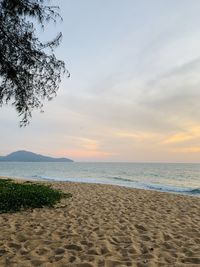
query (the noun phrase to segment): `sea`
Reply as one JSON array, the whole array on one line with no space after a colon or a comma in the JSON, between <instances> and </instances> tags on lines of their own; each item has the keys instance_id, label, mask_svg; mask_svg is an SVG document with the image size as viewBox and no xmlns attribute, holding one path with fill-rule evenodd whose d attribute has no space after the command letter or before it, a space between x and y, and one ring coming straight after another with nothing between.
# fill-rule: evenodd
<instances>
[{"instance_id":1,"label":"sea","mask_svg":"<svg viewBox=\"0 0 200 267\"><path fill-rule=\"evenodd\" d=\"M158 191L195 196L200 196L200 164L170 163L107 163L71 162L73 163L55 162L51 163L45 162L0 162L0 176L23 179L36 180L59 181L70 182L93 183L118 185L127 187Z\"/></svg>"}]
</instances>

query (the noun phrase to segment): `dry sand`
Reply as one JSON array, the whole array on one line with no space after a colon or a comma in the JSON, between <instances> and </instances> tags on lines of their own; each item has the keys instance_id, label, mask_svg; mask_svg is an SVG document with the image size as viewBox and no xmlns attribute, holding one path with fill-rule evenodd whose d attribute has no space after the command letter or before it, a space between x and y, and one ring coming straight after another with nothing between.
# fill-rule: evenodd
<instances>
[{"instance_id":1,"label":"dry sand","mask_svg":"<svg viewBox=\"0 0 200 267\"><path fill-rule=\"evenodd\" d=\"M200 198L126 188L117 186L70 183L55 183L54 187L72 193L73 197L62 202L53 209L46 208L20 212L13 214L0 214L0 266L18 267L41 266L47 267L51 266L88 267L96 266L100 267L137 266L200 266Z\"/></svg>"}]
</instances>

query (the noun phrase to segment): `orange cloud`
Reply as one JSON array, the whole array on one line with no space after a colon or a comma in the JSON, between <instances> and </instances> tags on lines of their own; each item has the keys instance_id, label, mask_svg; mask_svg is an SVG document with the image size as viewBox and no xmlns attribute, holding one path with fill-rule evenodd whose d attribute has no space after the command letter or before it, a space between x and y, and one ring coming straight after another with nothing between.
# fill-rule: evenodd
<instances>
[{"instance_id":1,"label":"orange cloud","mask_svg":"<svg viewBox=\"0 0 200 267\"><path fill-rule=\"evenodd\" d=\"M171 136L170 136L163 141L162 143L165 144L176 143L188 141L193 139L200 138L200 127L194 127L190 129L189 129L184 132L180 133L177 133Z\"/></svg>"},{"instance_id":2,"label":"orange cloud","mask_svg":"<svg viewBox=\"0 0 200 267\"><path fill-rule=\"evenodd\" d=\"M172 152L178 153L182 152L183 153L200 153L200 146L196 146L198 147L185 147L173 149Z\"/></svg>"},{"instance_id":3,"label":"orange cloud","mask_svg":"<svg viewBox=\"0 0 200 267\"><path fill-rule=\"evenodd\" d=\"M73 159L74 158L81 158L85 159L90 158L106 158L112 155L114 155L114 153L105 152L101 151L93 150L73 149L68 149L70 150L65 149L67 150L62 150L57 152L60 156L69 157Z\"/></svg>"},{"instance_id":4,"label":"orange cloud","mask_svg":"<svg viewBox=\"0 0 200 267\"><path fill-rule=\"evenodd\" d=\"M94 151L98 149L99 148L99 144L96 140L87 138L79 138L80 142L80 147L81 147L87 150L90 150Z\"/></svg>"},{"instance_id":5,"label":"orange cloud","mask_svg":"<svg viewBox=\"0 0 200 267\"><path fill-rule=\"evenodd\" d=\"M128 138L135 139L141 141L142 141L146 139L150 139L155 137L157 135L152 133L146 132L133 132L135 133L131 132L119 132L115 134L119 137L126 138Z\"/></svg>"},{"instance_id":6,"label":"orange cloud","mask_svg":"<svg viewBox=\"0 0 200 267\"><path fill-rule=\"evenodd\" d=\"M169 137L165 140L163 142L164 144L173 143L182 142L192 139L193 137L192 135L185 133L178 133Z\"/></svg>"},{"instance_id":7,"label":"orange cloud","mask_svg":"<svg viewBox=\"0 0 200 267\"><path fill-rule=\"evenodd\" d=\"M110 156L115 154L109 152L103 151L102 150L98 141L93 139L80 137L76 137L75 139L76 147L70 149L66 149L58 151L57 150L57 154L67 157L76 158L89 159L98 158L105 159Z\"/></svg>"}]
</instances>

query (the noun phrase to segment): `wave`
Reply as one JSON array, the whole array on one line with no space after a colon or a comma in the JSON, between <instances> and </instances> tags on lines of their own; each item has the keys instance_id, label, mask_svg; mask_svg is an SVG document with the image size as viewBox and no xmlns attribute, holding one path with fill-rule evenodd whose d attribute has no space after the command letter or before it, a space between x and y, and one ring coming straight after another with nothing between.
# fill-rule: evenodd
<instances>
[{"instance_id":1,"label":"wave","mask_svg":"<svg viewBox=\"0 0 200 267\"><path fill-rule=\"evenodd\" d=\"M56 181L67 181L67 179L62 178L58 178L52 177L41 175L33 175L30 177L37 180L41 180Z\"/></svg>"},{"instance_id":2,"label":"wave","mask_svg":"<svg viewBox=\"0 0 200 267\"><path fill-rule=\"evenodd\" d=\"M159 185L144 183L132 179L113 176L115 177L109 177L110 179L115 180L121 182L117 185L123 185L123 183L125 183L124 185L130 187L140 188L143 189L154 190L158 191L176 193L180 194L195 195L200 195L200 188L187 188L163 185Z\"/></svg>"},{"instance_id":3,"label":"wave","mask_svg":"<svg viewBox=\"0 0 200 267\"><path fill-rule=\"evenodd\" d=\"M124 182L137 182L132 179L127 178L117 177L113 176L115 177L108 177L114 180L116 180Z\"/></svg>"},{"instance_id":4,"label":"wave","mask_svg":"<svg viewBox=\"0 0 200 267\"><path fill-rule=\"evenodd\" d=\"M188 191L190 193L194 195L196 195L200 194L200 188L194 188L196 189L192 189Z\"/></svg>"},{"instance_id":5,"label":"wave","mask_svg":"<svg viewBox=\"0 0 200 267\"><path fill-rule=\"evenodd\" d=\"M56 180L53 178L41 175L33 175L30 177L43 180Z\"/></svg>"},{"instance_id":6,"label":"wave","mask_svg":"<svg viewBox=\"0 0 200 267\"><path fill-rule=\"evenodd\" d=\"M134 188L138 188L152 190L164 192L168 192L180 194L195 195L200 195L200 188L183 188L170 186L164 185L149 184L145 183L141 183L132 179L119 177L115 176L111 177L107 177L109 178L105 180L96 179L88 178L90 179L82 178L60 178L50 177L43 175L33 175L32 178L40 180L56 181L73 182L94 183L107 184L120 185Z\"/></svg>"},{"instance_id":7,"label":"wave","mask_svg":"<svg viewBox=\"0 0 200 267\"><path fill-rule=\"evenodd\" d=\"M87 178L89 179L83 178L71 178L67 177L69 178L52 177L41 175L34 175L30 177L33 178L37 180L45 180L57 182L61 181L62 182L72 182L89 183L105 183L102 181L98 181L95 179Z\"/></svg>"},{"instance_id":8,"label":"wave","mask_svg":"<svg viewBox=\"0 0 200 267\"><path fill-rule=\"evenodd\" d=\"M128 182L132 184L134 186L138 188L154 190L159 191L165 192L180 193L194 195L200 195L200 188L180 188L171 186L159 185L155 185L143 183L141 183L132 179L125 178L119 177L110 177L111 179L123 182Z\"/></svg>"},{"instance_id":9,"label":"wave","mask_svg":"<svg viewBox=\"0 0 200 267\"><path fill-rule=\"evenodd\" d=\"M182 188L166 186L162 186L150 185L146 185L148 189L152 190L156 190L166 192L171 192L183 194L196 195L200 195L200 188Z\"/></svg>"}]
</instances>

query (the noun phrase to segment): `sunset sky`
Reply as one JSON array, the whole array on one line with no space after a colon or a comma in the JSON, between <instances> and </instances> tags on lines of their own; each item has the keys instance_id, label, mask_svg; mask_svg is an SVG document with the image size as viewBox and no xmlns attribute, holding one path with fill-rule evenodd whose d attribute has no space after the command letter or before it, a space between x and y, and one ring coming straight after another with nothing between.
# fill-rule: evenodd
<instances>
[{"instance_id":1,"label":"sunset sky","mask_svg":"<svg viewBox=\"0 0 200 267\"><path fill-rule=\"evenodd\" d=\"M71 72L71 78L64 77L56 98L52 101L44 104L44 113L34 112L30 125L25 128L19 128L19 119L13 107L9 106L0 109L0 155L4 155L16 150L27 150L51 156L65 156L78 161L117 161L140 162L200 162L200 12L200 0L150 0L58 0L51 3L60 5L63 22L48 26L44 32L40 31L42 40L52 39L60 30L63 34L63 42L56 51L57 57L65 61L67 69Z\"/></svg>"}]
</instances>

